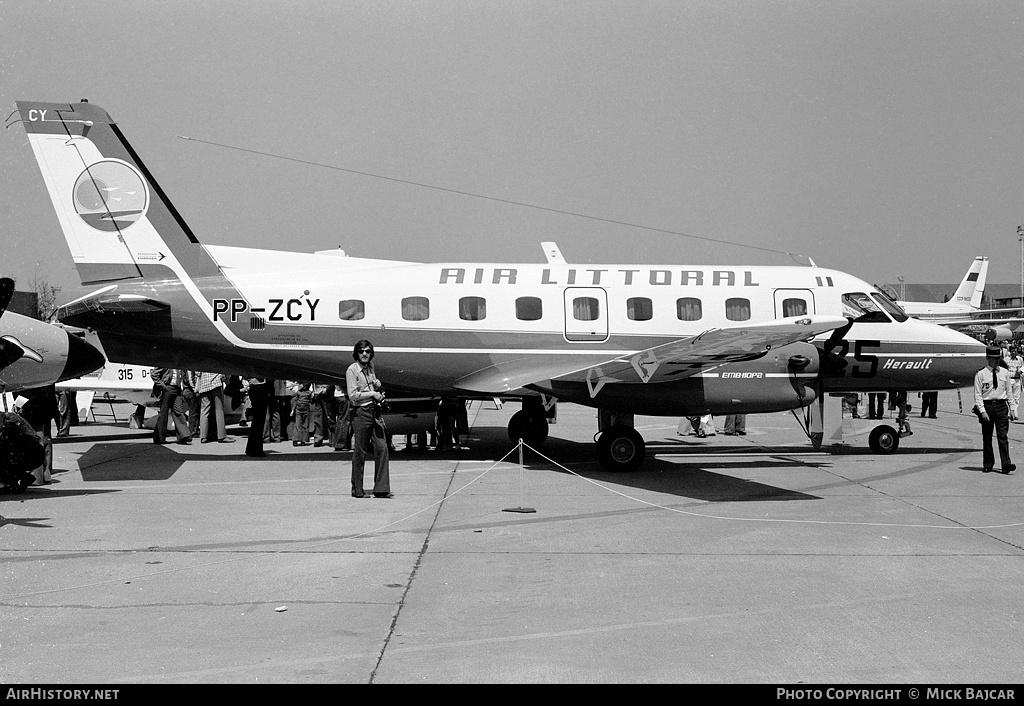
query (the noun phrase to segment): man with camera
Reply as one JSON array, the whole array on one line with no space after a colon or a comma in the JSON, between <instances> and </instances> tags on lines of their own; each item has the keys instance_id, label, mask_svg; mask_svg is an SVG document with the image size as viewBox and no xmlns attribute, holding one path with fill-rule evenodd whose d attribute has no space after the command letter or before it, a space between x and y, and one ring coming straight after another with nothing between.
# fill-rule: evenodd
<instances>
[{"instance_id":1,"label":"man with camera","mask_svg":"<svg viewBox=\"0 0 1024 706\"><path fill-rule=\"evenodd\" d=\"M346 387L350 410L353 436L352 477L352 497L361 498L366 496L363 486L364 467L367 450L372 444L375 465L373 495L377 498L391 498L389 475L389 455L386 429L382 415L385 402L381 384L375 374L373 365L374 349L369 341L361 340L354 346L353 355L354 363L346 370Z\"/></svg>"}]
</instances>

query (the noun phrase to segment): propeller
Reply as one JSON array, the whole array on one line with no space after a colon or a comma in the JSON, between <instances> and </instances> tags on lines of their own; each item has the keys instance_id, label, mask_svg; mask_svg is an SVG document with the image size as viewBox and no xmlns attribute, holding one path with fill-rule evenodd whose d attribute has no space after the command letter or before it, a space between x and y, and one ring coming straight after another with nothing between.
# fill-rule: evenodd
<instances>
[{"instance_id":1,"label":"propeller","mask_svg":"<svg viewBox=\"0 0 1024 706\"><path fill-rule=\"evenodd\" d=\"M6 310L10 302L14 292L15 284L14 280L6 277L0 279L0 318Z\"/></svg>"},{"instance_id":2,"label":"propeller","mask_svg":"<svg viewBox=\"0 0 1024 706\"><path fill-rule=\"evenodd\" d=\"M24 350L16 342L10 341L0 338L0 371L18 360L24 354ZM13 295L15 284L13 279L5 277L0 279L0 318L5 313Z\"/></svg>"},{"instance_id":3,"label":"propeller","mask_svg":"<svg viewBox=\"0 0 1024 706\"><path fill-rule=\"evenodd\" d=\"M845 335L849 332L854 322L852 318L847 317L847 323L843 326L834 330L819 350L819 364L818 375L810 384L816 396L816 400L808 408L808 415L806 432L815 450L821 447L824 436L824 429L825 401L822 382L823 378L840 375L848 364L845 358L832 352L843 343Z\"/></svg>"},{"instance_id":4,"label":"propeller","mask_svg":"<svg viewBox=\"0 0 1024 706\"><path fill-rule=\"evenodd\" d=\"M37 362L42 362L42 357L35 351L23 344L14 335L2 335L0 339L0 371L17 361L26 356ZM5 313L14 293L15 284L13 279L5 277L0 279L0 318Z\"/></svg>"}]
</instances>

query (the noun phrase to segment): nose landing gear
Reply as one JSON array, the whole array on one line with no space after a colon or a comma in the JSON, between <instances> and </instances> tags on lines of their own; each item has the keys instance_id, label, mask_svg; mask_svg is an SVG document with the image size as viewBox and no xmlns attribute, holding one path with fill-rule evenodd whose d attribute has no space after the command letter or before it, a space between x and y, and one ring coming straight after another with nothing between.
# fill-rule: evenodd
<instances>
[{"instance_id":1,"label":"nose landing gear","mask_svg":"<svg viewBox=\"0 0 1024 706\"><path fill-rule=\"evenodd\" d=\"M869 446L876 454L892 454L898 449L901 438L913 434L908 418L909 406L906 401L907 392L897 392L895 396L898 413L896 421L898 430L889 425L881 425L873 429L869 436Z\"/></svg>"}]
</instances>

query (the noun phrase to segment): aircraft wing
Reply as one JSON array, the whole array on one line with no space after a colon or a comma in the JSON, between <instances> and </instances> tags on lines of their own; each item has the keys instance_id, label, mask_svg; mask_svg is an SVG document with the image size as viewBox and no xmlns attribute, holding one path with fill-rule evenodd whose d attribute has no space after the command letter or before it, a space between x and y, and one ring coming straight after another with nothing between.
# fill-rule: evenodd
<instances>
[{"instance_id":1,"label":"aircraft wing","mask_svg":"<svg viewBox=\"0 0 1024 706\"><path fill-rule=\"evenodd\" d=\"M699 335L675 340L652 348L592 362L588 364L570 355L555 355L539 362L536 356L504 361L459 380L454 386L458 389L478 393L505 392L552 380L585 382L598 388L608 382L660 382L670 377L674 380L692 375L705 367L757 357L776 347L800 341L846 326L849 322L846 317L824 316L803 316L708 330Z\"/></svg>"},{"instance_id":2,"label":"aircraft wing","mask_svg":"<svg viewBox=\"0 0 1024 706\"><path fill-rule=\"evenodd\" d=\"M1018 317L1005 317L1001 318L971 318L949 319L942 319L928 320L929 322L953 328L960 328L975 325L989 325L1012 324L1024 322L1024 318Z\"/></svg>"},{"instance_id":3,"label":"aircraft wing","mask_svg":"<svg viewBox=\"0 0 1024 706\"><path fill-rule=\"evenodd\" d=\"M1012 312L1021 312L1023 309L1019 306L1017 307L1012 307L989 309L978 309L971 312L977 314L988 315Z\"/></svg>"},{"instance_id":4,"label":"aircraft wing","mask_svg":"<svg viewBox=\"0 0 1024 706\"><path fill-rule=\"evenodd\" d=\"M823 316L792 317L754 324L708 330L695 337L679 340L558 377L565 381L586 381L594 394L601 385L610 382L660 382L670 376L674 380L690 376L707 367L759 357L773 348L796 342L808 340L820 334L846 326L849 322L846 317Z\"/></svg>"}]
</instances>

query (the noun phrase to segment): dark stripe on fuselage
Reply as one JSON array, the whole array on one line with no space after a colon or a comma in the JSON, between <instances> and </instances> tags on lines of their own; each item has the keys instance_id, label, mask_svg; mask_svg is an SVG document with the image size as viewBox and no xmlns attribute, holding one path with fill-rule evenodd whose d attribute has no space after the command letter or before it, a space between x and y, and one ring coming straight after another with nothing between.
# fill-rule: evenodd
<instances>
[{"instance_id":1,"label":"dark stripe on fuselage","mask_svg":"<svg viewBox=\"0 0 1024 706\"><path fill-rule=\"evenodd\" d=\"M822 378L823 392L948 389L970 385L975 372L985 365L984 349L975 343L955 344L951 343L883 342L871 341L877 345L861 348L861 354L851 352L857 350L857 339L850 338L849 353L843 357L847 364L840 374L827 375Z\"/></svg>"},{"instance_id":2,"label":"dark stripe on fuselage","mask_svg":"<svg viewBox=\"0 0 1024 706\"><path fill-rule=\"evenodd\" d=\"M171 202L146 166L116 125L110 124L110 128L130 157L128 161L133 162L149 183L155 194L166 208L178 227L191 243L199 245L199 241ZM166 234L157 227L161 235L166 240ZM207 259L211 260L207 254Z\"/></svg>"}]
</instances>

